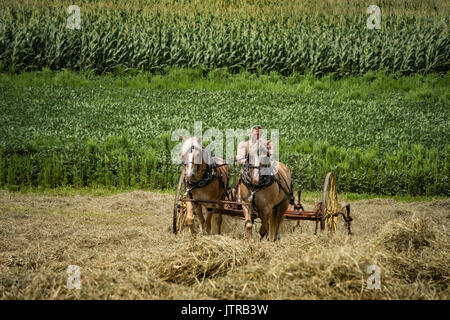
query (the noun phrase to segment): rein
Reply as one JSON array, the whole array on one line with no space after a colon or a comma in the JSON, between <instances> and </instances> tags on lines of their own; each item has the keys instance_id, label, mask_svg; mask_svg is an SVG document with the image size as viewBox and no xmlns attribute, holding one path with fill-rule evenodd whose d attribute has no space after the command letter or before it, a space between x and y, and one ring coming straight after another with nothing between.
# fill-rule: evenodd
<instances>
[{"instance_id":1,"label":"rein","mask_svg":"<svg viewBox=\"0 0 450 320\"><path fill-rule=\"evenodd\" d=\"M285 196L281 202L277 204L274 208L278 207L284 200L289 199L291 204L295 204L295 199L292 192L293 188L293 182L291 181L290 191L286 189L282 184L280 180L273 175L262 175L258 184L254 184L251 178L249 169L251 168L270 167L268 164L264 165L256 166L246 163L243 169L243 173L240 178L244 184L251 192L251 197L252 205L255 206L255 196L254 198L255 193L264 189L271 185L275 182L279 185L280 189L285 193ZM286 182L284 178L281 176L284 182ZM278 172L277 175L281 175Z\"/></svg>"},{"instance_id":2,"label":"rein","mask_svg":"<svg viewBox=\"0 0 450 320\"><path fill-rule=\"evenodd\" d=\"M192 182L188 182L185 175L185 183L188 188L185 193L185 195L189 195L191 199L192 197L192 193L191 195L192 190L196 189L197 188L201 188L205 186L215 179L220 177L219 176L216 170L217 168L228 165L227 163L221 164L220 165L214 162L211 166L207 162L206 164L206 168L200 180ZM219 184L225 188L226 191L227 189L222 179L219 179ZM191 149L191 153L194 148L196 147L192 146ZM187 163L193 164L195 163L191 161ZM203 148L201 151L204 152Z\"/></svg>"},{"instance_id":3,"label":"rein","mask_svg":"<svg viewBox=\"0 0 450 320\"><path fill-rule=\"evenodd\" d=\"M261 178L258 184L254 184L250 176L250 172L249 169L251 168L270 167L270 165L266 165L256 166L251 165L247 162L244 166L243 171L245 173L241 175L241 180L244 184L248 188L253 191L259 191L269 186L275 181L273 175L265 175L261 176Z\"/></svg>"}]
</instances>

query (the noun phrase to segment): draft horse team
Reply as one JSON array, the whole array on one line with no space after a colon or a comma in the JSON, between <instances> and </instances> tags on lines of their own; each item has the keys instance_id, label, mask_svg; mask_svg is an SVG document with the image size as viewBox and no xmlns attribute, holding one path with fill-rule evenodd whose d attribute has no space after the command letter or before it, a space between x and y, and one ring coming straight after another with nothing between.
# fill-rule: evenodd
<instances>
[{"instance_id":1,"label":"draft horse team","mask_svg":"<svg viewBox=\"0 0 450 320\"><path fill-rule=\"evenodd\" d=\"M245 220L245 227L250 240L255 217L262 219L259 231L262 240L265 236L272 241L280 239L280 225L290 204L294 204L293 188L290 169L284 164L272 159L273 149L270 140L265 141L260 138L261 126L253 126L250 140L238 144L237 162L242 165L236 189L237 202L241 202ZM213 208L224 208L226 201L213 201L230 199L232 191L229 186L230 174L229 165L222 159L212 156L210 152L204 148L199 138L194 137L187 139L183 138L181 153L184 165L184 180L186 187L185 197L192 200L186 202L186 217L185 224L193 235L195 234L194 221L196 216L199 221L200 232L216 234L221 234L222 217L220 213L213 213Z\"/></svg>"}]
</instances>

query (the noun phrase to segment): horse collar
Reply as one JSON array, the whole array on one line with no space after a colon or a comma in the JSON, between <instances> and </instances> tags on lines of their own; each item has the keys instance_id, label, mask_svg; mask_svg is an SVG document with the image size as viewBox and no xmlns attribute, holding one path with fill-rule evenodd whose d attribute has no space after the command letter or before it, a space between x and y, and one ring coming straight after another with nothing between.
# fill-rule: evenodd
<instances>
[{"instance_id":1,"label":"horse collar","mask_svg":"<svg viewBox=\"0 0 450 320\"><path fill-rule=\"evenodd\" d=\"M201 179L195 182L188 182L185 178L185 181L186 185L190 188L188 190L189 192L196 188L203 187L213 180L217 175L216 171L214 170L215 166L213 165L206 164L206 169Z\"/></svg>"}]
</instances>

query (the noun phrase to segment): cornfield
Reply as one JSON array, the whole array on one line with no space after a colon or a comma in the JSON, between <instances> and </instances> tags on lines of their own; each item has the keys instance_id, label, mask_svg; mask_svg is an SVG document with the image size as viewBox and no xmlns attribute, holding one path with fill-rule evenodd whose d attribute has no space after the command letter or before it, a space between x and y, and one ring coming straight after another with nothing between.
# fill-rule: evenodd
<instances>
[{"instance_id":1,"label":"cornfield","mask_svg":"<svg viewBox=\"0 0 450 320\"><path fill-rule=\"evenodd\" d=\"M332 170L340 179L340 192L372 193L376 194L449 195L450 178L449 113L448 103L440 102L429 103L405 100L393 95L385 99L366 102L355 100L344 102L333 101L334 92L310 96L252 91L158 90L115 88L105 88L103 84L93 87L77 87L69 85L49 85L45 78L40 78L41 86L24 86L17 82L0 83L0 187L22 188L35 187L51 188L64 186L85 187L101 186L127 188L175 189L181 168L171 162L171 151L179 141L171 141L171 133L177 128L185 128L193 134L193 118L203 121L203 130L218 128L225 136L227 128L247 128L249 124L258 123L270 130L278 127L280 134L279 159L290 167L296 187L306 190L320 190L326 173Z\"/></svg>"},{"instance_id":2,"label":"cornfield","mask_svg":"<svg viewBox=\"0 0 450 320\"><path fill-rule=\"evenodd\" d=\"M333 73L338 77L363 74L369 71L383 70L387 72L405 75L417 73L424 74L435 72L444 73L448 71L450 58L449 15L430 16L392 15L383 14L381 30L369 30L366 25L368 16L363 5L344 15L308 14L297 11L293 13L276 13L268 11L256 17L238 10L235 14L214 12L184 13L179 10L159 10L146 11L138 6L133 9L119 6L116 10L103 6L94 1L81 4L81 29L68 29L66 24L69 16L64 6L56 5L43 8L37 5L41 1L36 1L32 6L4 6L0 15L0 69L14 72L47 69L55 70L68 69L78 71L92 71L97 73L137 71L142 70L160 73L168 67L201 68L206 72L218 68L226 68L233 72L245 71L266 73L276 71L283 75L309 72L317 76Z\"/></svg>"},{"instance_id":3,"label":"cornfield","mask_svg":"<svg viewBox=\"0 0 450 320\"><path fill-rule=\"evenodd\" d=\"M169 157L173 143L166 135L180 127L191 128L193 119L202 120L206 128L244 128L255 121L267 128L283 128L280 155L294 173L295 185L308 190L318 190L326 171L334 171L346 189L342 191L384 194L449 195L448 98L433 102L407 101L393 94L381 100L359 101L357 97L341 101L325 90L313 96L305 96L301 91L283 95L260 92L228 92L108 89L101 86L94 89L52 86L49 82L37 87L17 85L0 81L0 187L110 186L172 189L177 181L179 168L171 164ZM143 71L139 76L187 68L209 74L247 71L258 74L261 79L291 75L294 80L298 74L343 77L349 75L367 75L371 72L404 75L448 72L450 59L449 1L378 1L382 11L381 29L367 29L366 1L310 0L277 1L273 0L154 1L76 0L81 16L80 30L67 28L69 14L66 9L73 2L50 0L25 0L21 2L5 0L0 3L0 71L17 72L40 70L67 70L59 74L70 78L71 70L92 73L132 74ZM120 133L127 129L130 139ZM243 118L241 110L248 110Z\"/></svg>"}]
</instances>

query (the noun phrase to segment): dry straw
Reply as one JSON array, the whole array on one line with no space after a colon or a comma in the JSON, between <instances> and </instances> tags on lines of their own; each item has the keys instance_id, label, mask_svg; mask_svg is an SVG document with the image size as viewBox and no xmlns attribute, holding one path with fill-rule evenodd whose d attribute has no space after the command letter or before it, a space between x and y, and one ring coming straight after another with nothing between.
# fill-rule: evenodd
<instances>
[{"instance_id":1,"label":"dry straw","mask_svg":"<svg viewBox=\"0 0 450 320\"><path fill-rule=\"evenodd\" d=\"M430 202L402 203L391 200L368 200L352 202L354 236L348 236L343 224L339 223L337 234L323 233L314 237L314 223L303 221L300 227L294 228L295 223L284 221L281 241L274 243L257 239L250 243L246 240L243 220L227 219L223 235L199 235L193 239L187 232L176 236L170 232L172 196L145 192L135 192L104 197L67 197L15 194L0 191L0 298L5 299L282 299L449 299L450 263L450 200L437 200ZM68 265L78 265L81 269L82 290L68 290L66 286ZM381 269L381 290L367 288L367 266L374 264ZM314 202L305 202L306 209L311 209Z\"/></svg>"}]
</instances>

